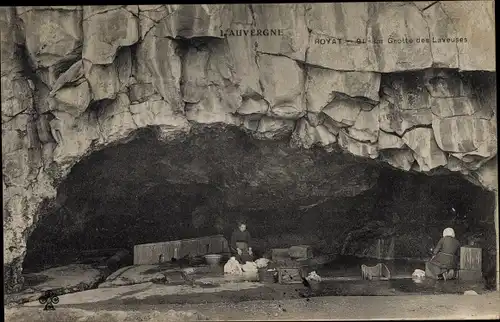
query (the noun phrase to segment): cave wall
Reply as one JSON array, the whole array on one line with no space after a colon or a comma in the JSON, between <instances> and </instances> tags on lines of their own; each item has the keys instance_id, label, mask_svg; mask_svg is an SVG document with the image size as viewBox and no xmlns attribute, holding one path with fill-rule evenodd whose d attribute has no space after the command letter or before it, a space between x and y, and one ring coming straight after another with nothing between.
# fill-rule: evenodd
<instances>
[{"instance_id":1,"label":"cave wall","mask_svg":"<svg viewBox=\"0 0 500 322\"><path fill-rule=\"evenodd\" d=\"M283 248L301 244L311 244L317 254L335 254L392 258L426 259L446 227L453 227L461 244L465 245L473 241L484 249L483 271L488 273L495 262L495 236L493 219L494 195L456 175L427 175L407 172L344 157L342 161L317 149L310 150L290 149L286 156L276 152L285 145L274 141L253 141L241 136L234 127L232 131L211 131L213 135L167 144L136 139L129 143L96 152L76 165L58 189L59 209L40 218L28 241L23 270L38 271L44 268L72 263L84 250L125 247L131 250L137 244L197 237L204 235L223 234L229 239L238 219L244 218L253 237L254 249L259 257L273 248ZM280 164L279 170L272 173L263 164ZM255 172L273 176L272 180L260 181ZM380 238L382 245L377 255L377 243ZM233 162L243 156L248 162ZM218 159L210 152L217 151Z\"/></svg>"},{"instance_id":2,"label":"cave wall","mask_svg":"<svg viewBox=\"0 0 500 322\"><path fill-rule=\"evenodd\" d=\"M364 194L373 194L378 195L375 201L370 216L381 223L382 228L377 238L385 239L386 245L390 237L395 237L394 253L391 255L396 258L416 258L423 259L428 258L430 248L434 247L442 235L444 228L453 226L457 238L462 245L474 244L479 245L485 250L484 262L489 269L495 262L495 233L494 218L495 196L493 192L487 191L464 180L460 177L455 175L439 176L423 176L412 173L403 174L396 172L383 170L378 179L378 183ZM371 236L360 236L345 250L347 254L352 254L374 256L375 239Z\"/></svg>"},{"instance_id":3,"label":"cave wall","mask_svg":"<svg viewBox=\"0 0 500 322\"><path fill-rule=\"evenodd\" d=\"M244 129L255 138L288 140L290 144L307 148L318 145L333 153L337 147L361 157L379 160L406 171L434 172L441 169L460 173L473 182L490 190L496 190L496 93L493 1L459 2L448 2L249 5L185 5L75 6L1 8L2 161L4 202L4 274L8 291L19 287L21 264L26 251L26 241L37 220L41 203L55 198L58 185L76 163L94 151L129 140L139 128L153 127L160 139L167 141L190 132L194 124L231 124ZM467 42L395 44L348 44L344 41L360 38L467 38ZM229 29L282 29L281 36L223 37L220 32ZM343 45L322 44L320 39L342 38Z\"/></svg>"},{"instance_id":4,"label":"cave wall","mask_svg":"<svg viewBox=\"0 0 500 322\"><path fill-rule=\"evenodd\" d=\"M61 264L87 249L131 247L136 244L196 237L223 233L229 238L239 217L246 216L253 233L259 238L307 226L301 212L296 213L297 209L311 209L330 200L336 200L334 208L340 210L338 204L343 202L352 203L348 200L375 186L379 173L379 165L347 153L331 153L319 148L305 150L290 146L288 141L266 141L254 139L238 128L217 126L208 129L203 127L196 130L199 134L166 142L159 141L153 131L143 130L129 143L106 148L93 153L76 164L64 181L59 184L55 208L40 217L35 229L28 240L25 268L34 269L49 265ZM330 211L331 221L339 218ZM315 230L301 230L309 235Z\"/></svg>"}]
</instances>

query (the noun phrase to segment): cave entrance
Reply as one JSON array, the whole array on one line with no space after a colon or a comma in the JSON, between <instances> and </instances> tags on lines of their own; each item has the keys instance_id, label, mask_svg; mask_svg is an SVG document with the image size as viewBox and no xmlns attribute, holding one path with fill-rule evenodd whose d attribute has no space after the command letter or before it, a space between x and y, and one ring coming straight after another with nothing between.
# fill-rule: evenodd
<instances>
[{"instance_id":1,"label":"cave entrance","mask_svg":"<svg viewBox=\"0 0 500 322\"><path fill-rule=\"evenodd\" d=\"M165 143L158 141L152 131L143 128L130 143L113 146L94 153L74 166L71 172L59 186L56 207L40 218L28 241L23 273L32 273L51 267L71 264L85 252L97 249L133 249L133 245L221 234L229 239L238 219L244 218L253 237L257 257L269 254L270 249L311 244L315 255L332 255L337 261L352 256L426 259L445 227L453 227L461 244L480 243L484 250L484 271L494 275L495 261L494 194L477 187L457 175L430 176L400 171L337 151L329 153L321 149L304 150L292 148L285 142L255 140L241 130L234 128L209 127L193 130L193 135Z\"/></svg>"}]
</instances>

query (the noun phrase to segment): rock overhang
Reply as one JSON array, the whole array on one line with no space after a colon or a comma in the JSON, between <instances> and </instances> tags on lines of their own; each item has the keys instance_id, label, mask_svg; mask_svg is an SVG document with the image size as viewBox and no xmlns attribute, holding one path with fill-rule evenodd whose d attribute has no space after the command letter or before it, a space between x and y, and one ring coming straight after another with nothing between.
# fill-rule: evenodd
<instances>
[{"instance_id":1,"label":"rock overhang","mask_svg":"<svg viewBox=\"0 0 500 322\"><path fill-rule=\"evenodd\" d=\"M7 226L4 264L18 263L25 251L25 240L32 228L41 200L55 198L57 185L82 158L104 147L130 140L138 128L153 127L161 139L167 141L189 134L194 124L226 124L238 126L257 139L289 140L292 145L307 148L318 145L333 153L338 148L363 158L383 161L399 169L432 173L441 168L460 173L487 189L496 190L496 84L494 59L493 6L489 0L470 3L459 2L340 4L226 5L88 6L1 8L2 29L2 143L4 206ZM284 33L279 37L220 37L220 31L232 28L279 29ZM323 44L316 39L358 40L363 38L387 41L382 45L362 41L355 45ZM428 43L388 44L387 38L431 39ZM464 74L472 74L472 82L464 78ZM465 42L450 41L458 38L467 38Z\"/></svg>"}]
</instances>

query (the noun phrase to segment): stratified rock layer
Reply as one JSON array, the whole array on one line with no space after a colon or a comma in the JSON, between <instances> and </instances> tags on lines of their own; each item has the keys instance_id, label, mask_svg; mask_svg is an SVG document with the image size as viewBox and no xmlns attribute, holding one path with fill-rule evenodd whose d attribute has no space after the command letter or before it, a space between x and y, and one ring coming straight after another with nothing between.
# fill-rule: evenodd
<instances>
[{"instance_id":1,"label":"stratified rock layer","mask_svg":"<svg viewBox=\"0 0 500 322\"><path fill-rule=\"evenodd\" d=\"M153 127L161 140L169 140L190 132L193 124L228 124L240 127L255 138L268 140L289 140L292 145L308 148L321 145L333 153L335 146L361 157L380 160L400 169L427 172L442 169L463 173L468 179L490 190L498 190L492 173L496 173L496 77L490 72L495 70L493 2L488 1L431 3L383 3L248 5L167 5L89 6L1 8L2 157L4 202L4 273L9 291L21 284L20 269L26 249L26 239L35 224L42 201L55 198L57 185L77 162L94 151L116 143L127 142L138 128ZM251 34L250 29L273 29L274 35ZM232 36L231 30L247 30L248 35Z\"/></svg>"}]
</instances>

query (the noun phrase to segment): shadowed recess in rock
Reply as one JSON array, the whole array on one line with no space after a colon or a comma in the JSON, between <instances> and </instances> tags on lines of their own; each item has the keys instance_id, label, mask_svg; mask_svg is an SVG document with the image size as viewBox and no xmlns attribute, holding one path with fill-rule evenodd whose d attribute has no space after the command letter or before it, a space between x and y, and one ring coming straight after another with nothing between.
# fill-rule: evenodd
<instances>
[{"instance_id":1,"label":"shadowed recess in rock","mask_svg":"<svg viewBox=\"0 0 500 322\"><path fill-rule=\"evenodd\" d=\"M127 214L137 219L135 207L148 214L191 202L195 210L183 208L177 212L194 217L199 234L211 217L203 214L214 205L199 206L198 200L212 200L224 215L215 222L221 231L231 212L249 212L258 235L267 229L257 214L279 218L302 218L321 208L336 210L341 204L364 204L348 198L367 200L378 174L373 159L398 169L436 175L457 172L481 188L497 192L496 78L494 60L494 11L490 1L468 3L460 1L430 4L411 3L273 4L157 5L5 7L0 9L2 101L2 160L4 200L4 278L7 292L18 291L22 284L22 265L27 249L26 243L41 216L40 229L46 225L46 213L83 225L73 230L90 232L94 226L71 218L75 211L86 215L77 215L98 223L97 214ZM254 139L284 141L312 151L297 154L284 142L242 144L248 141L235 134L236 142L209 143L206 133L181 141L198 124L236 125ZM369 228L340 226L333 239L341 241L340 251L355 252L351 240ZM131 142L138 129L153 128L161 141L172 141L169 146L140 140L119 148L117 144ZM227 30L280 30L281 36L222 36ZM377 241L377 253L398 252L392 239ZM29 241L60 254L58 238L46 234L47 244ZM350 46L343 43L359 38L373 39L375 43ZM138 157L126 149L145 143ZM389 43L389 38L421 40L399 44ZM122 226L122 235L130 234L131 242L137 242L136 234ZM359 156L368 163L357 163L343 153ZM59 189L58 208L39 206L53 203ZM155 228L162 237L181 236ZM179 181L192 190L180 193ZM120 236L111 233L120 245L125 243ZM37 229L32 240L43 239ZM184 220L167 220L171 226ZM65 180L74 165L74 174ZM102 219L103 227L113 226ZM84 247L95 247L87 240ZM318 145L329 153L317 151Z\"/></svg>"},{"instance_id":2,"label":"shadowed recess in rock","mask_svg":"<svg viewBox=\"0 0 500 322\"><path fill-rule=\"evenodd\" d=\"M235 127L200 127L190 136L167 143L161 142L147 129L140 131L131 142L98 151L78 163L59 187L55 207L44 212L28 241L28 252L24 263L25 271L36 271L46 267L70 263L84 250L111 248L131 248L136 244L173 240L222 233L228 238L238 219L244 216L254 237L256 251L262 255L271 248L286 247L296 244L311 244L317 253L400 258L425 258L445 227L453 226L463 244L471 237L479 238L494 257L493 195L458 176L429 176L395 170L376 162L363 160L344 153L328 153L323 150L291 148L287 142L254 140ZM393 244L391 254L379 244L388 245Z\"/></svg>"}]
</instances>

